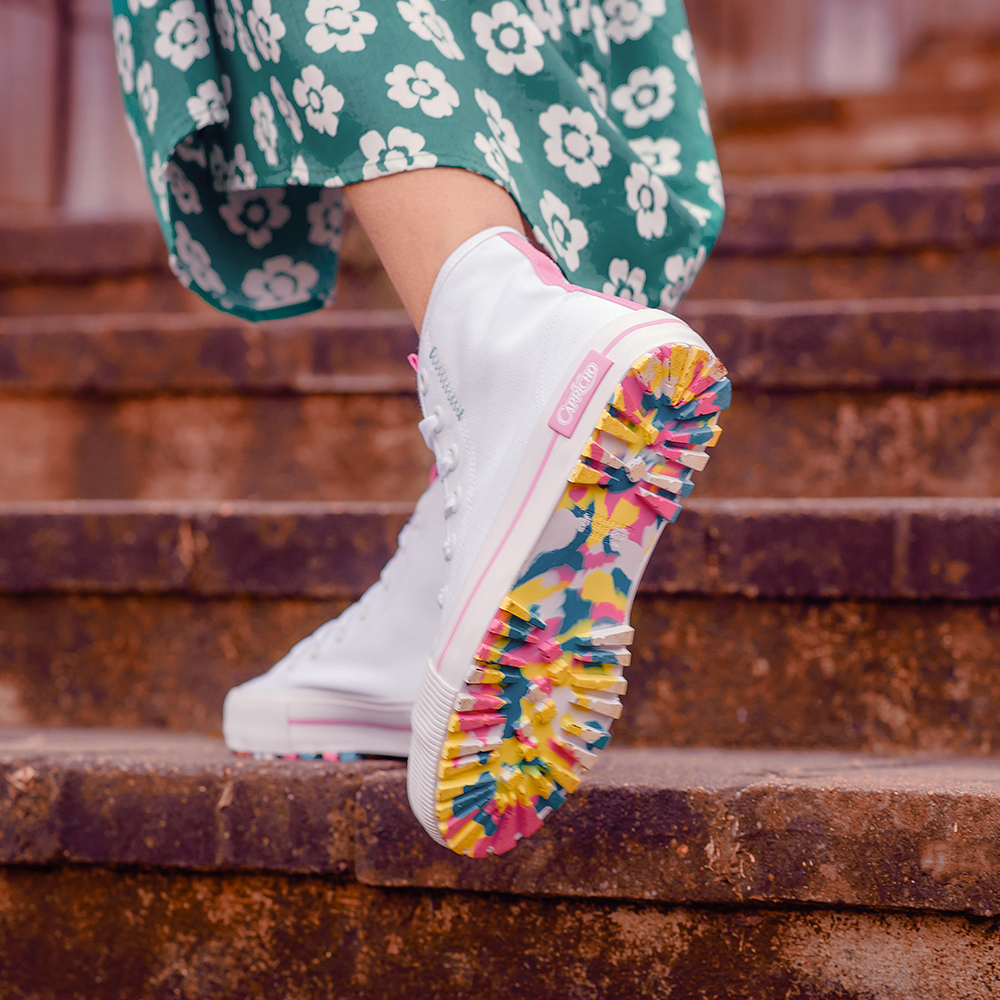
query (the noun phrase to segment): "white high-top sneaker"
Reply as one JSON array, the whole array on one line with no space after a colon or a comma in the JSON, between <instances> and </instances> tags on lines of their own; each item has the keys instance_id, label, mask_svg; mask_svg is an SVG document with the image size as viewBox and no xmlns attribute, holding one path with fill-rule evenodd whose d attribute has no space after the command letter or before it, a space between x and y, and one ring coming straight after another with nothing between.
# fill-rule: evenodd
<instances>
[{"instance_id":1,"label":"white high-top sneaker","mask_svg":"<svg viewBox=\"0 0 1000 1000\"><path fill-rule=\"evenodd\" d=\"M691 470L705 468L708 447L718 440L717 412L730 402L725 369L695 332L674 316L569 286L557 267L512 230L490 229L455 250L438 275L424 322L417 370L425 437L432 442L445 487L446 553L450 569L444 592L442 625L413 714L408 786L411 807L435 841L472 857L505 852L536 829L579 783L622 711L631 603L654 543L691 488Z\"/></svg>"},{"instance_id":2,"label":"white high-top sneaker","mask_svg":"<svg viewBox=\"0 0 1000 1000\"><path fill-rule=\"evenodd\" d=\"M356 603L298 644L266 673L228 691L223 710L223 732L226 745L234 751L269 756L299 755L304 756L363 754L406 756L409 744L411 711L440 621L440 595L445 580L443 490L440 478L428 487L400 535L397 551L385 566L378 581Z\"/></svg>"}]
</instances>

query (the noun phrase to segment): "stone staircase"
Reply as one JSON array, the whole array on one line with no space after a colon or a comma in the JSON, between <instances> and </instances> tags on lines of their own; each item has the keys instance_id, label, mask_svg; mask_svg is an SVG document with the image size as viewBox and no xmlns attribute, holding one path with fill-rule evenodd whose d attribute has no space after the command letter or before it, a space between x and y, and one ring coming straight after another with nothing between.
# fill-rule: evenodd
<instances>
[{"instance_id":1,"label":"stone staircase","mask_svg":"<svg viewBox=\"0 0 1000 1000\"><path fill-rule=\"evenodd\" d=\"M407 355L416 339L358 228L349 226L340 307L322 316L251 326L206 310L167 274L155 230L144 222L0 229L0 774L0 997L471 997L475 996L737 998L986 998L1000 994L998 854L1000 639L1000 170L929 170L880 175L744 182L732 190L725 235L681 311L731 365L736 392L721 445L685 512L657 547L633 614L637 633L627 710L600 765L544 830L507 857L472 863L435 847L407 812L403 766L392 762L258 762L230 757L217 739L222 696L364 590L386 558L428 471Z\"/></svg>"}]
</instances>

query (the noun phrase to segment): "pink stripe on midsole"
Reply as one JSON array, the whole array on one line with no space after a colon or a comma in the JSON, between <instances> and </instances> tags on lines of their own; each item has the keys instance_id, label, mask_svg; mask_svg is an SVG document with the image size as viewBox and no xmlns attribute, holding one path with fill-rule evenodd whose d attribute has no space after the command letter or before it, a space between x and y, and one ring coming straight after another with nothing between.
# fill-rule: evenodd
<instances>
[{"instance_id":1,"label":"pink stripe on midsole","mask_svg":"<svg viewBox=\"0 0 1000 1000\"><path fill-rule=\"evenodd\" d=\"M553 430L549 444L527 491L508 528L485 568L476 582L457 619L455 625L450 632L440 655L434 667L436 673L440 672L441 665L464 615L502 549L516 526L536 486L558 437ZM616 337L603 349L602 354L610 351L623 339L633 332L666 322L687 326L684 322L666 313L664 318L646 322L628 328Z\"/></svg>"},{"instance_id":2,"label":"pink stripe on midsole","mask_svg":"<svg viewBox=\"0 0 1000 1000\"><path fill-rule=\"evenodd\" d=\"M354 726L404 732L410 732L410 726L399 726L342 719L288 719L288 725L317 725L340 726Z\"/></svg>"}]
</instances>

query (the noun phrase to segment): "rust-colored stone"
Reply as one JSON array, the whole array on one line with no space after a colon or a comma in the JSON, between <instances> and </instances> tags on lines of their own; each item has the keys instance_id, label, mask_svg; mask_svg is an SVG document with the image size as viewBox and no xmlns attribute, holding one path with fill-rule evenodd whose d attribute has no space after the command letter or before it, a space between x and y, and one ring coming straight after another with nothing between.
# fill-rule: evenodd
<instances>
[{"instance_id":1,"label":"rust-colored stone","mask_svg":"<svg viewBox=\"0 0 1000 1000\"><path fill-rule=\"evenodd\" d=\"M0 933L7 944L0 955L0 991L23 1000L92 1000L96 995L123 1000L194 1000L208 996L293 998L297 1000L455 1000L530 997L542 1000L616 1000L631 997L743 1000L778 997L790 1000L992 1000L998 986L997 922L936 914L849 913L743 908L734 911L608 901L565 901L426 890L390 890L286 876L221 876L96 869L10 870L0 873Z\"/></svg>"},{"instance_id":2,"label":"rust-colored stone","mask_svg":"<svg viewBox=\"0 0 1000 1000\"><path fill-rule=\"evenodd\" d=\"M202 737L119 731L0 731L0 861L4 864L42 864L58 862L149 865L218 870L238 869L343 874L352 871L357 818L355 800L364 776L400 766L392 762L258 761L233 756L217 741Z\"/></svg>"},{"instance_id":3,"label":"rust-colored stone","mask_svg":"<svg viewBox=\"0 0 1000 1000\"><path fill-rule=\"evenodd\" d=\"M996 604L980 605L931 602L792 601L678 597L640 599L632 612L636 633L624 715L614 726L614 745L761 747L828 747L879 752L903 751L992 753L1000 749L1000 729L996 707L1000 700L1000 607Z\"/></svg>"},{"instance_id":4,"label":"rust-colored stone","mask_svg":"<svg viewBox=\"0 0 1000 1000\"><path fill-rule=\"evenodd\" d=\"M927 909L991 915L1000 911L1000 852L993 833L1000 818L1000 781L995 760L927 760L781 751L659 750L607 750L574 795L536 834L505 856L483 859L463 858L430 841L409 810L401 771L374 775L363 783L356 872L360 882L388 886L414 886L568 897L601 897L735 905L754 902L815 903L884 909Z\"/></svg>"},{"instance_id":5,"label":"rust-colored stone","mask_svg":"<svg viewBox=\"0 0 1000 1000\"><path fill-rule=\"evenodd\" d=\"M624 715L614 726L614 745L765 747L828 747L885 752L912 750L987 753L1000 749L1000 679L995 652L1000 640L1000 610L997 606L927 602L800 602L710 597L639 597L632 617L637 630ZM346 601L224 599L194 600L178 596L41 596L0 598L0 725L152 727L218 733L223 699L228 688L266 670L296 642L342 609Z\"/></svg>"},{"instance_id":6,"label":"rust-colored stone","mask_svg":"<svg viewBox=\"0 0 1000 1000\"><path fill-rule=\"evenodd\" d=\"M356 597L371 583L394 549L395 539L411 507L403 503L361 504L157 501L65 501L0 505L0 592L168 593L181 591L200 596L243 596ZM642 582L645 593L742 594L753 597L814 598L835 597L993 600L1000 596L1000 500L982 498L855 499L705 499L688 501L683 516L661 537Z\"/></svg>"}]
</instances>

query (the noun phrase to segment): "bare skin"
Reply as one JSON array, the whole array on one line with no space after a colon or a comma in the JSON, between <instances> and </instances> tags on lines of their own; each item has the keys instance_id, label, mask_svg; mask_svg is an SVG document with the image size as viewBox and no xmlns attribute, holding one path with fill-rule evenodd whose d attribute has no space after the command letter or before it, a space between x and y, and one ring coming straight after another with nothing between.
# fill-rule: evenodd
<instances>
[{"instance_id":1,"label":"bare skin","mask_svg":"<svg viewBox=\"0 0 1000 1000\"><path fill-rule=\"evenodd\" d=\"M485 177L462 169L437 167L378 178L348 186L345 190L353 210L372 243L409 316L419 333L436 276L449 255L468 238L492 226L508 226L524 234L523 220L517 205L505 190Z\"/></svg>"}]
</instances>

